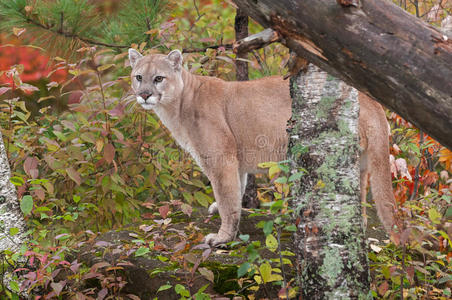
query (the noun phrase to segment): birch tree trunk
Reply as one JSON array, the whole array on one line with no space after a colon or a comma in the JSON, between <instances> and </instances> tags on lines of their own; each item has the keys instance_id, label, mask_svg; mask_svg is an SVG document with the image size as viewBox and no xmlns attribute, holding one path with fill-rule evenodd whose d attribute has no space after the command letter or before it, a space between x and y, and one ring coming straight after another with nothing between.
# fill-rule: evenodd
<instances>
[{"instance_id":1,"label":"birch tree trunk","mask_svg":"<svg viewBox=\"0 0 452 300\"><path fill-rule=\"evenodd\" d=\"M289 133L290 137L288 155L292 162L292 170L306 169L309 173L301 178L301 184L292 190L293 206L297 214L297 232L295 238L295 247L297 251L299 274L299 282L303 299L364 299L368 297L370 280L366 245L362 220L360 197L360 185L358 120L359 108L358 91L310 64L307 71L291 78L291 90L293 115L289 125Z\"/></svg>"},{"instance_id":2,"label":"birch tree trunk","mask_svg":"<svg viewBox=\"0 0 452 300\"><path fill-rule=\"evenodd\" d=\"M10 181L11 174L6 151L5 149L1 132L0 133L0 251L9 250L14 251L18 251L24 240L25 224L18 202L15 188ZM11 235L10 233L17 230L11 228L17 228L19 231L15 234Z\"/></svg>"}]
</instances>

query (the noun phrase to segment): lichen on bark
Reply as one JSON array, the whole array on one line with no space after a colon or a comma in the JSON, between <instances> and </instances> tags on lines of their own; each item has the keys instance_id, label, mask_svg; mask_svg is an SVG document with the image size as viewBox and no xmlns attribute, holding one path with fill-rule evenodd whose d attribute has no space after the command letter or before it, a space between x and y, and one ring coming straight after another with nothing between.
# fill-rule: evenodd
<instances>
[{"instance_id":1,"label":"lichen on bark","mask_svg":"<svg viewBox=\"0 0 452 300\"><path fill-rule=\"evenodd\" d=\"M306 73L302 73L292 78L290 88L293 101L292 108L293 113L288 130L290 137L288 155L291 160L293 171L304 167L308 172L292 190L292 205L295 209L298 223L295 239L298 259L299 278L303 299L369 299L369 275L366 245L362 221L359 184L359 151L358 120L359 108L357 91L343 82L310 65Z\"/></svg>"}]
</instances>

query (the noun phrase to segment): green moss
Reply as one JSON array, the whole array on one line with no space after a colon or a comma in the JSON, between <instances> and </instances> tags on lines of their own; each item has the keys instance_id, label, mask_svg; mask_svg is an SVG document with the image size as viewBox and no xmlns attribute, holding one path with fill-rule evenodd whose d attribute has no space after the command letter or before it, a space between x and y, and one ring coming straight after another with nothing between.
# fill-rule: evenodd
<instances>
[{"instance_id":1,"label":"green moss","mask_svg":"<svg viewBox=\"0 0 452 300\"><path fill-rule=\"evenodd\" d=\"M328 245L327 247L325 247L323 252L325 256L323 260L323 264L320 268L320 273L321 277L325 279L329 287L333 287L336 285L336 281L339 276L343 271L344 266L342 261L342 257L339 249L335 247L331 249Z\"/></svg>"},{"instance_id":2,"label":"green moss","mask_svg":"<svg viewBox=\"0 0 452 300\"><path fill-rule=\"evenodd\" d=\"M316 117L319 119L327 118L330 109L332 108L335 101L335 98L333 97L325 96L323 97L322 97L318 105L318 109L316 113Z\"/></svg>"},{"instance_id":3,"label":"green moss","mask_svg":"<svg viewBox=\"0 0 452 300\"><path fill-rule=\"evenodd\" d=\"M337 121L337 123L340 134L344 136L348 136L352 134L351 133L348 123L341 119Z\"/></svg>"}]
</instances>

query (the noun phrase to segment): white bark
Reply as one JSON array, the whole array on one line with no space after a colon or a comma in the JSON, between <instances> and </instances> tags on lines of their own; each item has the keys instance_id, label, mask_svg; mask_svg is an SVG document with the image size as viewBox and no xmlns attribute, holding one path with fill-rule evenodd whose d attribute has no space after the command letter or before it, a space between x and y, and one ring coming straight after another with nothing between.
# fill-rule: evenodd
<instances>
[{"instance_id":1,"label":"white bark","mask_svg":"<svg viewBox=\"0 0 452 300\"><path fill-rule=\"evenodd\" d=\"M24 234L26 227L20 208L15 188L13 184L10 181L11 174L6 151L4 145L2 136L0 131L0 251L8 250L15 251L19 250L20 247L24 241ZM19 232L11 237L10 233L11 228L18 228Z\"/></svg>"},{"instance_id":2,"label":"white bark","mask_svg":"<svg viewBox=\"0 0 452 300\"><path fill-rule=\"evenodd\" d=\"M293 114L289 127L289 156L292 161L292 170L303 168L309 172L301 180L301 184L292 189L293 200L292 204L296 212L298 226L295 240L299 265L299 283L303 299L364 299L368 297L370 280L368 267L367 252L361 215L358 123L359 106L358 91L310 64L306 73L301 73L291 79L291 94L293 101L292 108Z\"/></svg>"}]
</instances>

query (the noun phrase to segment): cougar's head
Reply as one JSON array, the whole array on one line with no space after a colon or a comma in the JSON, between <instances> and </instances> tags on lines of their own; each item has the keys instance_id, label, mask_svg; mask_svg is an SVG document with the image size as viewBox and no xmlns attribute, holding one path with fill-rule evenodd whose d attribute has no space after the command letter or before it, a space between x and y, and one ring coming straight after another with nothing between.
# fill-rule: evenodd
<instances>
[{"instance_id":1,"label":"cougar's head","mask_svg":"<svg viewBox=\"0 0 452 300\"><path fill-rule=\"evenodd\" d=\"M182 78L182 53L178 50L173 50L167 55L155 54L144 56L134 49L129 49L129 58L132 69L131 75L132 87L136 95L138 103L145 109L152 109L159 105L169 104L180 97L182 93L184 85Z\"/></svg>"}]
</instances>

